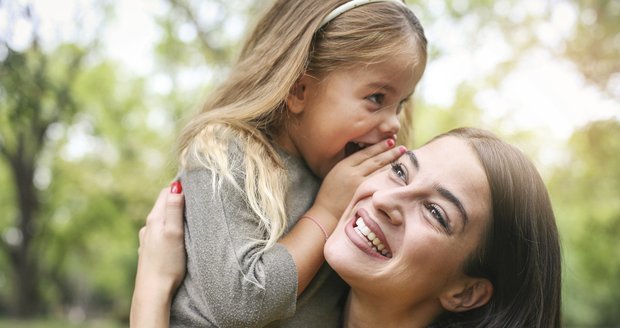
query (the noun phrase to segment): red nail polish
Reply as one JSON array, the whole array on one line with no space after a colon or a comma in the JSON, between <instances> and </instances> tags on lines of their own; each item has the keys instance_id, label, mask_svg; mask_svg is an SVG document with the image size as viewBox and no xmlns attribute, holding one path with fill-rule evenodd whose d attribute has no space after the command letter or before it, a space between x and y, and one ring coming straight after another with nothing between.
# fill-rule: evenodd
<instances>
[{"instance_id":1,"label":"red nail polish","mask_svg":"<svg viewBox=\"0 0 620 328\"><path fill-rule=\"evenodd\" d=\"M174 181L171 185L171 193L176 194L180 194L182 191L182 187L181 182L177 180L178 181Z\"/></svg>"},{"instance_id":2,"label":"red nail polish","mask_svg":"<svg viewBox=\"0 0 620 328\"><path fill-rule=\"evenodd\" d=\"M400 146L399 149L401 155L405 153L407 150L408 149L404 146Z\"/></svg>"},{"instance_id":3,"label":"red nail polish","mask_svg":"<svg viewBox=\"0 0 620 328\"><path fill-rule=\"evenodd\" d=\"M395 142L393 139L388 139L387 142L387 146L391 148L392 147L394 146Z\"/></svg>"}]
</instances>

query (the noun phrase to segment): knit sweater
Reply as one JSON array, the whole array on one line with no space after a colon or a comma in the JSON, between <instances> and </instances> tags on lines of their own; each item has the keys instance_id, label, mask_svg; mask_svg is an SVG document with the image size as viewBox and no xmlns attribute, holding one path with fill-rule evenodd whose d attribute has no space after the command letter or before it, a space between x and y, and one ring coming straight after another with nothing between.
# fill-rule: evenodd
<instances>
[{"instance_id":1,"label":"knit sweater","mask_svg":"<svg viewBox=\"0 0 620 328\"><path fill-rule=\"evenodd\" d=\"M224 179L221 185L214 188L212 172L199 165L192 165L180 175L184 189L186 208L185 244L187 251L187 274L173 301L171 312L171 327L340 327L344 300L346 296L347 286L326 263L322 267L301 296L297 298L297 272L293 258L284 246L278 244L267 250L256 240L264 238L258 228L258 218L250 209L243 191ZM319 187L319 181L311 172L302 160L279 150L286 167L289 179L286 206L288 217L287 232L312 204ZM231 167L244 168L243 155L237 144L233 142L228 153ZM238 186L244 186L245 173L240 170L234 176Z\"/></svg>"}]
</instances>

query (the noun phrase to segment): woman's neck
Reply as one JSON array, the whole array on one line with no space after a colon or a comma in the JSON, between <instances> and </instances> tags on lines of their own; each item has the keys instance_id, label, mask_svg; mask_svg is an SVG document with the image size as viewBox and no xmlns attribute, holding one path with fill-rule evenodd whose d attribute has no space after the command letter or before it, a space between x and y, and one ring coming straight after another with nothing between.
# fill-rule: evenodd
<instances>
[{"instance_id":1,"label":"woman's neck","mask_svg":"<svg viewBox=\"0 0 620 328\"><path fill-rule=\"evenodd\" d=\"M375 298L371 295L365 295L357 293L352 290L349 294L345 312L345 318L344 327L349 328L372 327L417 327L421 328L426 327L439 315L440 311L435 304L428 304L411 307L403 306L402 299L394 299L384 302Z\"/></svg>"}]
</instances>

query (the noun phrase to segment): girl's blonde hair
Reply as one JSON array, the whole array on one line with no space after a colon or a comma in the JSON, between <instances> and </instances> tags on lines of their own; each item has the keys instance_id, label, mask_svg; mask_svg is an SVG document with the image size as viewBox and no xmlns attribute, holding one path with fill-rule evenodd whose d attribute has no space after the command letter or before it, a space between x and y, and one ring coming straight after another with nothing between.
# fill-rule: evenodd
<instances>
[{"instance_id":1,"label":"girl's blonde hair","mask_svg":"<svg viewBox=\"0 0 620 328\"><path fill-rule=\"evenodd\" d=\"M277 0L258 22L242 49L239 60L233 67L229 77L210 95L200 113L193 118L181 132L178 147L181 160L181 169L188 169L188 163L197 161L213 172L215 180L221 182L223 178L236 185L229 157L230 140L235 140L245 156L244 161L245 186L236 186L245 192L250 209L260 218L259 226L264 230L266 248L275 244L285 231L287 220L285 202L287 175L283 162L270 141L285 130L288 113L285 102L292 86L305 72L321 77L333 71L385 61L395 54L407 54L412 62L402 69L410 70L419 81L426 66L426 41L422 27L415 15L404 5L391 2L372 3L351 10L337 17L319 30L320 22L331 10L348 1L338 0L312 1L308 0ZM411 123L411 107L404 110L400 142L409 140L406 133Z\"/></svg>"}]
</instances>

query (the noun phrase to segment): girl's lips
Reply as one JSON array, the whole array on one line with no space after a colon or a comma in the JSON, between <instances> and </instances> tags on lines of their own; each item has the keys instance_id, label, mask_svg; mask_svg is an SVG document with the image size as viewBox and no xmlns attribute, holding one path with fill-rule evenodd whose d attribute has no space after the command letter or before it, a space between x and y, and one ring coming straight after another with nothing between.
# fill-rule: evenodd
<instances>
[{"instance_id":1,"label":"girl's lips","mask_svg":"<svg viewBox=\"0 0 620 328\"><path fill-rule=\"evenodd\" d=\"M345 233L355 246L371 257L382 260L389 260L391 257L391 251L383 232L376 222L371 219L366 211L360 208L349 220L345 226ZM373 246L369 245L369 240L358 232L356 228L356 221L360 217L369 229L372 231L385 247L386 252L390 257L385 256L376 251L376 246L373 250Z\"/></svg>"}]
</instances>

